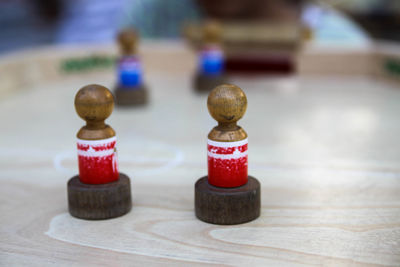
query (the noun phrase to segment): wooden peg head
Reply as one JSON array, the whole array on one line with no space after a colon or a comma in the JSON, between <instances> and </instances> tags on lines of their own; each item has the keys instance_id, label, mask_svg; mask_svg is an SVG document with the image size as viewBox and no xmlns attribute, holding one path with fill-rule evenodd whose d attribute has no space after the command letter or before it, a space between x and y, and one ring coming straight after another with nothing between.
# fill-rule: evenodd
<instances>
[{"instance_id":1,"label":"wooden peg head","mask_svg":"<svg viewBox=\"0 0 400 267\"><path fill-rule=\"evenodd\" d=\"M222 84L213 89L209 94L207 104L209 112L213 118L221 124L226 124L235 123L242 118L246 111L247 107L247 99L245 93L237 86L229 84Z\"/></svg>"},{"instance_id":2,"label":"wooden peg head","mask_svg":"<svg viewBox=\"0 0 400 267\"><path fill-rule=\"evenodd\" d=\"M203 28L203 42L206 43L220 43L222 38L222 29L221 25L217 21L211 20L206 22Z\"/></svg>"},{"instance_id":3,"label":"wooden peg head","mask_svg":"<svg viewBox=\"0 0 400 267\"><path fill-rule=\"evenodd\" d=\"M120 32L118 36L118 42L122 53L126 55L127 54L132 54L136 53L136 49L138 40L138 36L134 29L125 29Z\"/></svg>"},{"instance_id":4,"label":"wooden peg head","mask_svg":"<svg viewBox=\"0 0 400 267\"><path fill-rule=\"evenodd\" d=\"M91 84L81 88L78 92L75 97L75 107L76 111L80 117L86 121L88 125L104 124L104 120L108 118L111 114L114 106L114 101L112 93L105 87L100 85L95 84Z\"/></svg>"}]
</instances>

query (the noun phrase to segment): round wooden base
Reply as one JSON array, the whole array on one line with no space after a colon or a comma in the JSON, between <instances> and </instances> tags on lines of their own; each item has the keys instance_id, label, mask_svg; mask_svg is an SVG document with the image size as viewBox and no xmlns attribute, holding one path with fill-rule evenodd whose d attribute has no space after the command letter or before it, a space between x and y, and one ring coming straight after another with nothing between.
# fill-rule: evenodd
<instances>
[{"instance_id":1,"label":"round wooden base","mask_svg":"<svg viewBox=\"0 0 400 267\"><path fill-rule=\"evenodd\" d=\"M118 181L105 184L99 184L95 185L91 184L85 184L80 181L78 175L70 179L68 183L68 197L69 211L72 216L83 219L92 220L108 219L124 215L130 211L132 204L131 196L130 179L124 174L120 173Z\"/></svg>"},{"instance_id":2,"label":"round wooden base","mask_svg":"<svg viewBox=\"0 0 400 267\"><path fill-rule=\"evenodd\" d=\"M114 92L115 96L115 103L119 106L138 106L146 104L148 100L148 96L147 89L144 85L140 85L142 86L131 88L117 87Z\"/></svg>"},{"instance_id":3,"label":"round wooden base","mask_svg":"<svg viewBox=\"0 0 400 267\"><path fill-rule=\"evenodd\" d=\"M223 225L230 225L243 223L251 221L259 217L260 213L261 197L260 184L257 179L250 176L249 175L247 184L239 187L231 188L224 188L212 186L208 182L208 177L206 176L198 180L195 185L195 209L196 217L201 220L208 223Z\"/></svg>"},{"instance_id":4,"label":"round wooden base","mask_svg":"<svg viewBox=\"0 0 400 267\"><path fill-rule=\"evenodd\" d=\"M209 92L215 88L217 86L222 84L227 83L226 78L224 75L206 75L199 73L198 72L194 78L194 89L199 92Z\"/></svg>"}]
</instances>

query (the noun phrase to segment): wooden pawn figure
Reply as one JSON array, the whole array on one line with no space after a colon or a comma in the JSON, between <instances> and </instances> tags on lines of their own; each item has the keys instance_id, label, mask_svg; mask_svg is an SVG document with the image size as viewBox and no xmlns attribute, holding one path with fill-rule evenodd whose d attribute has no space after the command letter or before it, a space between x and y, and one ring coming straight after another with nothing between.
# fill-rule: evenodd
<instances>
[{"instance_id":1,"label":"wooden pawn figure","mask_svg":"<svg viewBox=\"0 0 400 267\"><path fill-rule=\"evenodd\" d=\"M123 106L137 106L147 103L147 89L143 82L143 73L142 64L137 54L138 36L134 30L130 29L125 29L119 33L118 40L121 56L117 63L118 83L115 90L116 104Z\"/></svg>"},{"instance_id":2,"label":"wooden pawn figure","mask_svg":"<svg viewBox=\"0 0 400 267\"><path fill-rule=\"evenodd\" d=\"M202 47L199 53L198 58L198 67L197 72L194 79L194 87L196 91L203 92L209 92L215 87L226 82L226 79L224 73L224 54L222 46L222 30L221 26L218 22L214 21L207 21L204 26L202 30Z\"/></svg>"},{"instance_id":3,"label":"wooden pawn figure","mask_svg":"<svg viewBox=\"0 0 400 267\"><path fill-rule=\"evenodd\" d=\"M208 136L208 176L199 179L195 185L195 210L197 218L208 223L227 225L244 223L256 219L260 214L260 201L261 197L260 188L260 184L258 180L248 175L248 157L247 153L248 145L247 134L241 127L237 125L237 121L243 117L247 107L247 98L243 91L237 86L228 84L223 84L213 89L209 94L207 104L209 112L214 119L218 122L218 125L212 129Z\"/></svg>"},{"instance_id":4,"label":"wooden pawn figure","mask_svg":"<svg viewBox=\"0 0 400 267\"><path fill-rule=\"evenodd\" d=\"M90 220L114 218L125 214L131 210L131 198L130 179L124 174L118 172L116 145L116 132L104 122L111 114L114 106L114 102L112 94L107 88L100 85L92 84L80 89L76 95L75 100L75 109L79 116L86 121L86 125L81 128L77 134L77 146L78 152L79 174L70 179L68 183L68 195L69 211L72 216Z\"/></svg>"}]
</instances>

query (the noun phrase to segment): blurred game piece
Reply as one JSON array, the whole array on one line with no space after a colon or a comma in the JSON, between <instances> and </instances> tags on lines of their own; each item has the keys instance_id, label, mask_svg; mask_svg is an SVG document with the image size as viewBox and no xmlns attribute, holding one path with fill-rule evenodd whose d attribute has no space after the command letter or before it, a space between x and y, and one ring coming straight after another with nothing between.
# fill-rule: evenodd
<instances>
[{"instance_id":1,"label":"blurred game piece","mask_svg":"<svg viewBox=\"0 0 400 267\"><path fill-rule=\"evenodd\" d=\"M228 75L237 73L262 74L269 74L273 73L284 74L289 74L296 71L296 57L302 41L305 35L301 21L301 5L303 1L299 0L285 1L278 0L260 1L233 1L228 4L224 1L198 0L205 13L210 17L220 20L222 31L221 41L224 45L225 59L225 70ZM185 36L193 47L197 50L201 49L201 25L197 25L190 24L190 32L185 30Z\"/></svg>"},{"instance_id":2,"label":"blurred game piece","mask_svg":"<svg viewBox=\"0 0 400 267\"><path fill-rule=\"evenodd\" d=\"M134 30L130 29L126 29L118 34L118 41L121 53L121 57L118 62L118 84L115 90L116 104L123 106L135 106L147 103L147 89L143 82L143 74L142 65L137 53L138 36Z\"/></svg>"},{"instance_id":3,"label":"blurred game piece","mask_svg":"<svg viewBox=\"0 0 400 267\"><path fill-rule=\"evenodd\" d=\"M222 34L220 25L214 21L208 21L204 26L202 30L202 47L199 53L198 58L199 63L197 72L194 79L194 87L196 91L203 92L208 92L218 85L225 83L224 68L224 53L222 48L221 39Z\"/></svg>"},{"instance_id":4,"label":"blurred game piece","mask_svg":"<svg viewBox=\"0 0 400 267\"><path fill-rule=\"evenodd\" d=\"M210 92L207 103L209 112L214 119L218 121L218 125L212 129L208 136L208 176L199 179L195 185L195 212L198 219L209 223L225 225L244 223L256 219L260 214L260 203L261 199L260 184L258 180L248 175L248 157L247 152L248 146L247 133L235 123L244 115L247 107L247 98L243 91L235 85L224 84L215 88Z\"/></svg>"},{"instance_id":5,"label":"blurred game piece","mask_svg":"<svg viewBox=\"0 0 400 267\"><path fill-rule=\"evenodd\" d=\"M114 106L114 102L112 94L108 89L100 85L92 84L81 88L76 95L75 100L75 109L79 116L86 121L86 125L81 128L77 135L77 143L79 167L79 174L70 179L68 183L68 195L69 211L72 216L79 218L93 220L114 218L125 214L131 210L131 198L130 179L124 174L118 172L116 145L116 135L114 130L103 121L111 115Z\"/></svg>"}]
</instances>

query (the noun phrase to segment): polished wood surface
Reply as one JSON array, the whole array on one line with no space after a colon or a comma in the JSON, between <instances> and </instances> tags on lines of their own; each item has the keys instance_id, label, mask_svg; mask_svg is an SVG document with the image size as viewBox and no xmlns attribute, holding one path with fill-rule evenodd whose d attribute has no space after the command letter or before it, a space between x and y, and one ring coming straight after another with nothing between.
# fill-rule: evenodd
<instances>
[{"instance_id":1,"label":"polished wood surface","mask_svg":"<svg viewBox=\"0 0 400 267\"><path fill-rule=\"evenodd\" d=\"M59 66L67 58L85 57L89 53L105 53L114 49L109 47L78 49L48 48L0 58L0 120L2 124L0 143L0 213L0 265L69 266L73 265L96 266L202 265L211 264L243 266L247 265L274 266L366 266L376 265L398 266L400 261L400 149L397 145L399 136L400 90L394 74L381 78L373 70L380 67L365 49L350 50L308 49L301 55L301 76L281 77L237 77L231 81L246 92L249 108L240 123L249 134L249 174L258 178L262 185L261 216L253 222L234 226L218 226L200 222L194 215L193 187L196 179L206 173L206 134L216 124L206 111L207 95L197 95L190 89L191 77L196 65L195 55L181 44L165 42L160 44L148 43L143 50L143 58L152 92L152 100L149 106L136 110L116 109L108 121L117 132L120 169L131 177L133 204L131 212L119 218L100 222L75 219L68 214L67 206L66 181L77 173L75 132L83 123L75 114L72 102L77 88L94 82L108 86L114 84L115 75L113 68L74 73L61 72Z\"/></svg>"}]
</instances>

